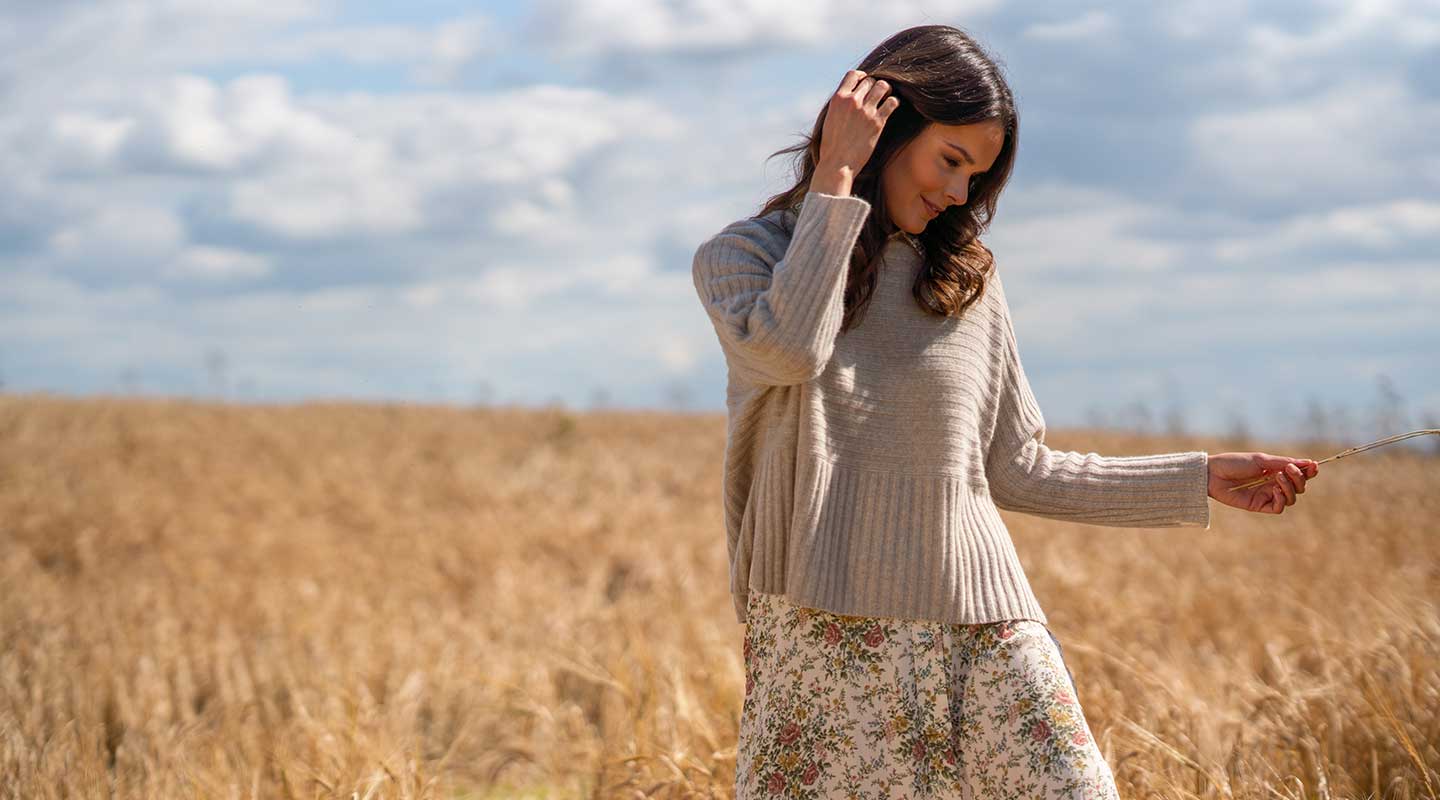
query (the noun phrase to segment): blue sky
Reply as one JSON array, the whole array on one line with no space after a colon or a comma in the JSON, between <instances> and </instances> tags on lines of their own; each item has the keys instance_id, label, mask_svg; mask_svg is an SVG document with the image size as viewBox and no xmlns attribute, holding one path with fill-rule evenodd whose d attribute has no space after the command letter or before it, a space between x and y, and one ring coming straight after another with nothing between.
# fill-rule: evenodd
<instances>
[{"instance_id":1,"label":"blue sky","mask_svg":"<svg viewBox=\"0 0 1440 800\"><path fill-rule=\"evenodd\" d=\"M1021 108L1017 171L986 239L1004 269L1025 368L1051 427L1181 415L1188 430L1224 432L1239 414L1254 434L1302 434L1310 407L1353 420L1355 437L1386 404L1408 431L1440 416L1440 136L1440 12L1433 2L1207 3L802 2L374 3L217 4L195 0L9 3L0 16L0 330L0 379L8 391L174 394L273 402L320 398L723 409L725 363L690 281L690 257L699 242L788 184L789 163L764 159L806 131L841 75L889 33L938 21L967 29L1001 58Z\"/></svg>"}]
</instances>

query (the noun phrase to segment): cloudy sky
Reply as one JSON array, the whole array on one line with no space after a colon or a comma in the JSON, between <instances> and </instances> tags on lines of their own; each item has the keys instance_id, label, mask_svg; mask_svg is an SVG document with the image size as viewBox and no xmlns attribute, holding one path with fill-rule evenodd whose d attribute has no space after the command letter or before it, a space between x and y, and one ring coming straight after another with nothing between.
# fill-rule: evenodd
<instances>
[{"instance_id":1,"label":"cloudy sky","mask_svg":"<svg viewBox=\"0 0 1440 800\"><path fill-rule=\"evenodd\" d=\"M1224 432L1239 415L1256 434L1296 432L1313 409L1360 419L1387 405L1407 431L1440 412L1440 5L1433 1L1077 3L930 2L617 0L530 3L146 0L11 0L0 11L0 375L6 390L86 394L127 392L288 401L316 398L723 409L725 364L688 272L695 245L789 183L789 162L765 157L804 134L843 73L894 30L937 21L965 28L1001 57L1022 111L1017 172L987 239L1005 273L1025 367L1051 427L1181 414L1189 430Z\"/></svg>"}]
</instances>

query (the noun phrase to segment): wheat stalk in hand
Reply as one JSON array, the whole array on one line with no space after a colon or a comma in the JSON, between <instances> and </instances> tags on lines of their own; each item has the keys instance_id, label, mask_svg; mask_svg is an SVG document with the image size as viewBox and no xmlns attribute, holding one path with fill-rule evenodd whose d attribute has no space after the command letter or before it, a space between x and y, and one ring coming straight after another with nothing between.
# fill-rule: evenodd
<instances>
[{"instance_id":1,"label":"wheat stalk in hand","mask_svg":"<svg viewBox=\"0 0 1440 800\"><path fill-rule=\"evenodd\" d=\"M1349 448L1329 457L1316 461L1317 465L1370 449L1417 436L1426 435L1440 435L1440 429L1422 429L1389 437L1359 446ZM1244 483L1229 488L1230 492L1253 487L1278 478L1278 472Z\"/></svg>"}]
</instances>

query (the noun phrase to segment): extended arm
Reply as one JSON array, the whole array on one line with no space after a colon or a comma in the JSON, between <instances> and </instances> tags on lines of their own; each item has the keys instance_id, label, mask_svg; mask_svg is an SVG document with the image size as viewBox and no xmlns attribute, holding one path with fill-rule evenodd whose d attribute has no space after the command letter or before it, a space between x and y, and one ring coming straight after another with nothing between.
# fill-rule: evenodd
<instances>
[{"instance_id":1,"label":"extended arm","mask_svg":"<svg viewBox=\"0 0 1440 800\"><path fill-rule=\"evenodd\" d=\"M1115 456L1052 450L1044 444L1046 425L1020 362L1013 327L1005 308L1006 360L995 431L985 460L992 501L1000 508L1051 518L1116 527L1154 527L1199 526L1210 528L1208 454L1202 450L1138 456Z\"/></svg>"}]
</instances>

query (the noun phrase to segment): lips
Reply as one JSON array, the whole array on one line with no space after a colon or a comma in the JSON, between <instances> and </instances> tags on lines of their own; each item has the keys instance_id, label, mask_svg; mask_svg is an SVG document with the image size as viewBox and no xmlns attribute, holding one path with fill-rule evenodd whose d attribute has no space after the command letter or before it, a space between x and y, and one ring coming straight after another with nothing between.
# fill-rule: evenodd
<instances>
[{"instance_id":1,"label":"lips","mask_svg":"<svg viewBox=\"0 0 1440 800\"><path fill-rule=\"evenodd\" d=\"M930 211L932 216L936 216L940 213L940 209L929 203L929 201L922 197L922 201Z\"/></svg>"}]
</instances>

